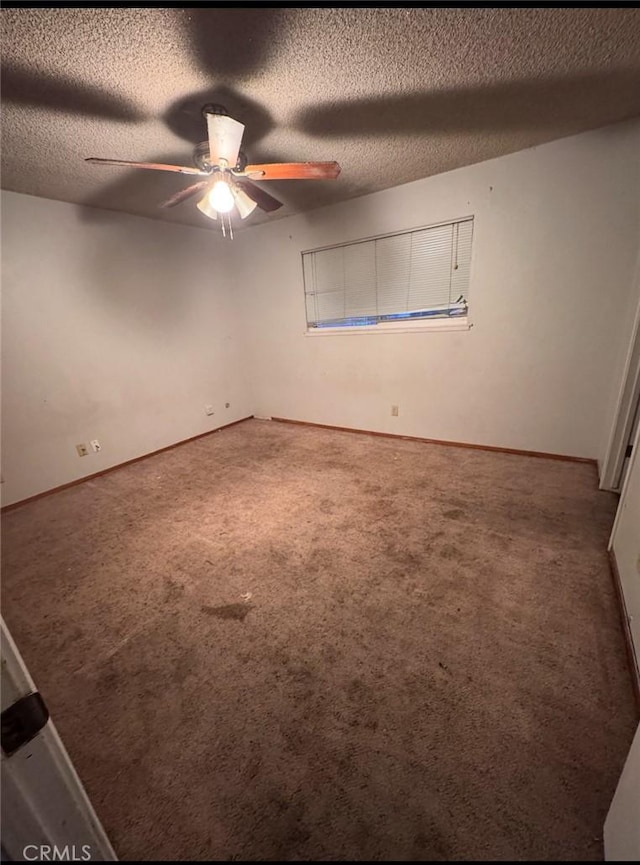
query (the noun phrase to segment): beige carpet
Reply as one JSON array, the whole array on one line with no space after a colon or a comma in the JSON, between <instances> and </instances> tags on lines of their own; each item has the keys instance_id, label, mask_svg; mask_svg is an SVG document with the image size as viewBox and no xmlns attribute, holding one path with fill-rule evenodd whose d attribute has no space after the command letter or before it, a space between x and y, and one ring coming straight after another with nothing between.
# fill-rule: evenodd
<instances>
[{"instance_id":1,"label":"beige carpet","mask_svg":"<svg viewBox=\"0 0 640 865\"><path fill-rule=\"evenodd\" d=\"M341 433L253 420L8 512L3 519L3 611L119 856L124 859L381 860L478 859L601 859L603 823L634 731L635 709L606 551L616 497L599 491L593 466Z\"/></svg>"}]
</instances>

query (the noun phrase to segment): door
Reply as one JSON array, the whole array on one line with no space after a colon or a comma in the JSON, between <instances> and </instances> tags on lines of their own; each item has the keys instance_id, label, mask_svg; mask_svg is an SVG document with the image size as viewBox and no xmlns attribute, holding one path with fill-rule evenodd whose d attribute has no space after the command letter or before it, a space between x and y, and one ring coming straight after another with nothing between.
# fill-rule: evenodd
<instances>
[{"instance_id":1,"label":"door","mask_svg":"<svg viewBox=\"0 0 640 865\"><path fill-rule=\"evenodd\" d=\"M116 856L80 781L44 705L4 622L1 618L1 676L2 742L1 765L2 793L2 861L116 861Z\"/></svg>"},{"instance_id":2,"label":"door","mask_svg":"<svg viewBox=\"0 0 640 865\"><path fill-rule=\"evenodd\" d=\"M620 476L619 489L622 490L629 470L634 447L633 443L635 442L640 424L640 392L637 396L629 439L625 451L623 464Z\"/></svg>"},{"instance_id":3,"label":"door","mask_svg":"<svg viewBox=\"0 0 640 865\"><path fill-rule=\"evenodd\" d=\"M640 448L640 429L637 429L610 541L610 548L613 552L620 580L626 617L629 625L635 654L636 669L640 669L640 458L638 452Z\"/></svg>"},{"instance_id":4,"label":"door","mask_svg":"<svg viewBox=\"0 0 640 865\"><path fill-rule=\"evenodd\" d=\"M636 672L640 666L640 455L640 429L636 427L635 436L610 542L610 548L614 554L622 588L624 612L628 621L636 660ZM637 730L608 814L605 822L604 833L605 858L609 861L640 861L640 725Z\"/></svg>"}]
</instances>

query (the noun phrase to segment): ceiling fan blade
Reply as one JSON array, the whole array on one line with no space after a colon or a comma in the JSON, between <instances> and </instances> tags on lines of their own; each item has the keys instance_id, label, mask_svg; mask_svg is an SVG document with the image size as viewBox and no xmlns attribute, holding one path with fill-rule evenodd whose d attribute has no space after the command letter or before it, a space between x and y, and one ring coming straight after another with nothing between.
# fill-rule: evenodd
<instances>
[{"instance_id":1,"label":"ceiling fan blade","mask_svg":"<svg viewBox=\"0 0 640 865\"><path fill-rule=\"evenodd\" d=\"M260 180L311 179L323 180L328 179L335 179L340 175L341 167L338 162L327 162L280 163L247 165L244 172L247 175L252 175L253 179Z\"/></svg>"},{"instance_id":2,"label":"ceiling fan blade","mask_svg":"<svg viewBox=\"0 0 640 865\"><path fill-rule=\"evenodd\" d=\"M208 112L206 114L211 163L215 165L219 163L221 159L226 160L227 165L231 168L235 168L245 127L243 124L227 115Z\"/></svg>"},{"instance_id":3,"label":"ceiling fan blade","mask_svg":"<svg viewBox=\"0 0 640 865\"><path fill-rule=\"evenodd\" d=\"M241 189L265 212L272 212L283 206L282 203L275 198L270 194L260 187L245 179L238 179L235 184Z\"/></svg>"},{"instance_id":4,"label":"ceiling fan blade","mask_svg":"<svg viewBox=\"0 0 640 865\"><path fill-rule=\"evenodd\" d=\"M159 205L162 208L168 208L176 206L199 192L209 185L209 181L200 181L182 190L181 190Z\"/></svg>"},{"instance_id":5,"label":"ceiling fan blade","mask_svg":"<svg viewBox=\"0 0 640 865\"><path fill-rule=\"evenodd\" d=\"M107 159L91 157L84 160L90 163L130 167L175 172L185 174L201 176L206 176L208 172L205 172L200 169L193 167L169 165L157 163L129 161L112 159Z\"/></svg>"}]
</instances>

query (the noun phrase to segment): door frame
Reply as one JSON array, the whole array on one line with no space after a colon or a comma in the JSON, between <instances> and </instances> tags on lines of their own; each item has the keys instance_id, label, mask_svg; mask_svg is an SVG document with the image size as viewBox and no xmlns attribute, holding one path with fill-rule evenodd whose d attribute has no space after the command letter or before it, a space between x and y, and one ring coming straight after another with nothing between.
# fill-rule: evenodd
<instances>
[{"instance_id":1,"label":"door frame","mask_svg":"<svg viewBox=\"0 0 640 865\"><path fill-rule=\"evenodd\" d=\"M600 473L600 489L620 492L621 482L627 447L630 443L637 411L640 411L640 256L639 254L635 272L634 285L637 295L637 302L631 339L626 358L615 411L615 419L610 434L605 458Z\"/></svg>"}]
</instances>

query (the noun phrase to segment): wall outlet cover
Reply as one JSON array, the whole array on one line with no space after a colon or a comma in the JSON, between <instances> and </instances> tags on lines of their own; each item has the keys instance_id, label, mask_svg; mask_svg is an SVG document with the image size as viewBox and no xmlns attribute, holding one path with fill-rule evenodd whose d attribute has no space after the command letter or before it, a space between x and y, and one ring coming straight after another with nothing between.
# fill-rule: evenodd
<instances>
[{"instance_id":1,"label":"wall outlet cover","mask_svg":"<svg viewBox=\"0 0 640 865\"><path fill-rule=\"evenodd\" d=\"M77 452L80 457L82 457L88 455L88 449L86 445L87 444L77 444L76 447Z\"/></svg>"},{"instance_id":2,"label":"wall outlet cover","mask_svg":"<svg viewBox=\"0 0 640 865\"><path fill-rule=\"evenodd\" d=\"M205 412L207 416L211 416L214 415L214 407L211 405L206 405L205 408Z\"/></svg>"},{"instance_id":3,"label":"wall outlet cover","mask_svg":"<svg viewBox=\"0 0 640 865\"><path fill-rule=\"evenodd\" d=\"M394 416L398 416L399 414L399 407L396 405L392 405L391 408L391 415Z\"/></svg>"},{"instance_id":4,"label":"wall outlet cover","mask_svg":"<svg viewBox=\"0 0 640 865\"><path fill-rule=\"evenodd\" d=\"M93 450L93 451L97 453L101 450L101 446L98 440L92 440L90 443Z\"/></svg>"}]
</instances>

